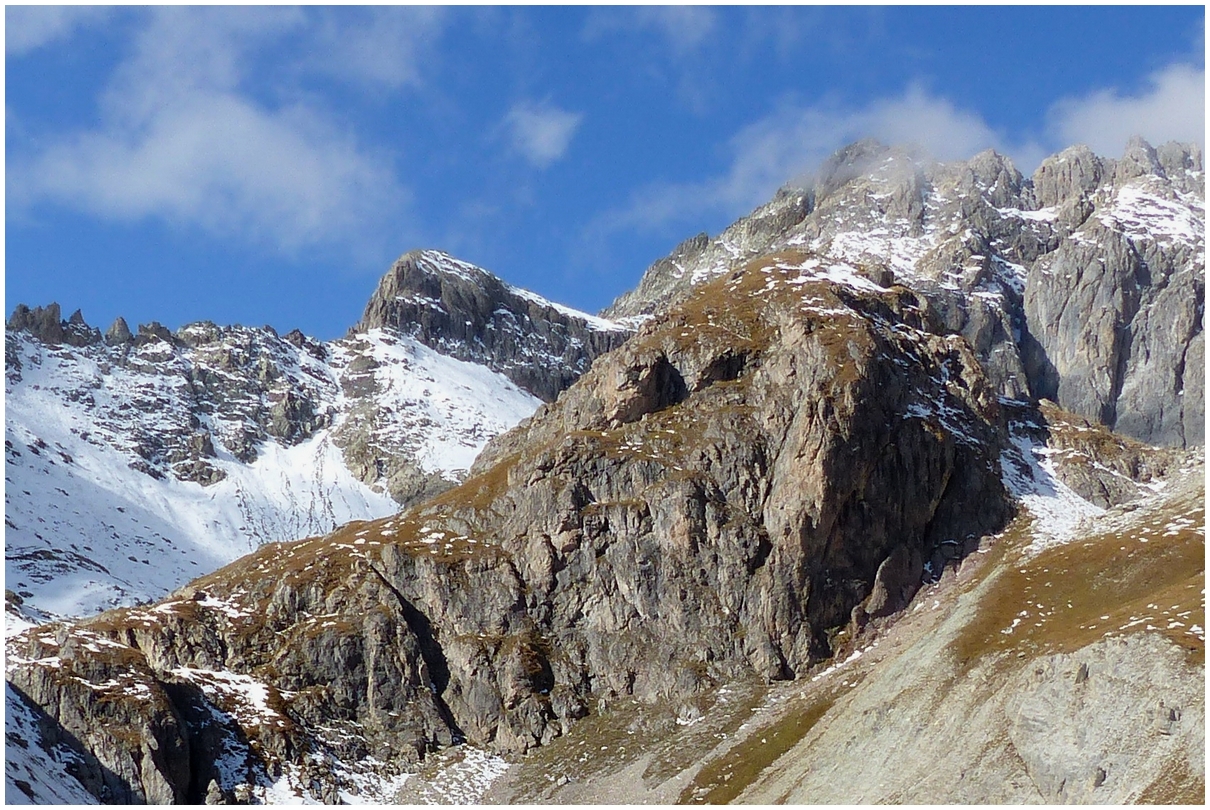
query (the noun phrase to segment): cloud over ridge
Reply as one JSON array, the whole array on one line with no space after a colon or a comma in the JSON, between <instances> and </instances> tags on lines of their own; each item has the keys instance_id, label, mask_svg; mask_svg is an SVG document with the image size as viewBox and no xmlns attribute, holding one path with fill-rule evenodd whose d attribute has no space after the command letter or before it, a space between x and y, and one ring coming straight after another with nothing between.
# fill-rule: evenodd
<instances>
[{"instance_id":1,"label":"cloud over ridge","mask_svg":"<svg viewBox=\"0 0 1210 810\"><path fill-rule=\"evenodd\" d=\"M536 103L528 101L521 101L514 105L506 115L503 124L512 148L536 168L546 168L565 155L575 134L583 119L583 114L563 110L549 103Z\"/></svg>"},{"instance_id":2,"label":"cloud over ridge","mask_svg":"<svg viewBox=\"0 0 1210 810\"><path fill-rule=\"evenodd\" d=\"M1084 96L1064 98L1049 106L1045 135L1015 139L995 129L977 112L963 108L917 82L909 83L901 94L876 98L858 107L827 100L807 105L785 102L768 115L739 129L728 141L729 160L723 169L703 179L681 182L655 182L634 192L626 205L601 214L588 228L598 234L630 230L651 232L713 212L737 217L770 198L781 185L803 180L835 150L858 139L871 137L889 144L915 146L937 160L964 160L989 147L1009 156L1023 173L1030 174L1046 155L1078 142L1105 156L1119 155L1132 135L1140 135L1157 145L1170 140L1205 143L1205 70L1177 62L1151 75L1146 91L1125 97L1117 89L1100 89Z\"/></svg>"},{"instance_id":3,"label":"cloud over ridge","mask_svg":"<svg viewBox=\"0 0 1210 810\"><path fill-rule=\"evenodd\" d=\"M1133 95L1123 95L1116 89L1102 89L1083 97L1061 99L1051 107L1049 123L1057 141L1067 144L1080 142L1101 154L1117 155L1132 135L1139 135L1156 145L1172 140L1205 143L1205 71L1185 63L1175 63L1150 75L1146 91Z\"/></svg>"}]
</instances>

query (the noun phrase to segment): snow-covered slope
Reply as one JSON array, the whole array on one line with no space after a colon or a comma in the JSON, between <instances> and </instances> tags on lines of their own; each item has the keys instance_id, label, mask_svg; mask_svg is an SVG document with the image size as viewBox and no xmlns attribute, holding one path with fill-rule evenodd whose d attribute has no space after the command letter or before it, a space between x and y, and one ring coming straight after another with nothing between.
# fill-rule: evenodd
<instances>
[{"instance_id":1,"label":"snow-covered slope","mask_svg":"<svg viewBox=\"0 0 1210 810\"><path fill-rule=\"evenodd\" d=\"M381 327L410 336L444 354L486 366L505 375L522 388L549 402L583 373L595 357L623 343L633 331L631 325L594 316L551 302L540 296L508 284L488 272L437 250L413 251L401 257L382 279L369 301L357 328L361 332Z\"/></svg>"},{"instance_id":2,"label":"snow-covered slope","mask_svg":"<svg viewBox=\"0 0 1210 810\"><path fill-rule=\"evenodd\" d=\"M227 448L232 436L243 436L245 415L238 406L223 402L205 411L190 381L207 369L205 350L156 340L122 356L123 349L102 345L79 347L46 345L25 332L9 332L11 365L6 394L6 587L22 598L25 617L75 616L155 598L254 549L257 545L324 533L349 520L383 517L399 507L378 482L361 480L351 472L338 445L350 430L350 413L373 408L370 450L380 456L407 456L427 475L459 481L486 440L528 416L540 402L491 370L439 354L409 338L377 330L328 345L325 363L281 341L273 368L289 391L308 391L315 413L326 415L329 424L300 439L267 435L242 461ZM201 434L214 453L174 463L171 449ZM205 483L172 474L197 464L207 465Z\"/></svg>"}]
</instances>

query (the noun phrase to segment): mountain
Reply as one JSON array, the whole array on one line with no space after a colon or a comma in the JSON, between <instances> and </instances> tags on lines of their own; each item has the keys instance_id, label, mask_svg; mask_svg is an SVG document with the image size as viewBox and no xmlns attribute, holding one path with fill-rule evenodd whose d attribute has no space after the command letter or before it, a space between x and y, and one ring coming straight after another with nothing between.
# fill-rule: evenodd
<instances>
[{"instance_id":1,"label":"mountain","mask_svg":"<svg viewBox=\"0 0 1210 810\"><path fill-rule=\"evenodd\" d=\"M696 238L659 263L604 315L640 326L531 417L489 441L460 484L384 518L350 523L308 540L269 544L154 603L32 628L8 641L10 792L32 799L86 795L107 802L342 801L904 801L1194 801L1204 796L1204 467L1191 419L1205 410L1191 362L1200 346L1205 242L1200 150L1135 142L1119 162L1074 149L1047 160L1030 181L994 152L960 164L936 164L866 141L840 151L802 193L784 193L716 238ZM464 279L450 272L449 295L406 291L430 274L406 256L375 294L361 327L432 342ZM520 295L507 316L476 310L505 335L460 350L524 381L527 356L573 357L600 330L551 329L568 343L543 355L503 329L526 304Z\"/></svg>"},{"instance_id":2,"label":"mountain","mask_svg":"<svg viewBox=\"0 0 1210 810\"><path fill-rule=\"evenodd\" d=\"M615 324L548 303L444 254L432 251L407 254L383 280L360 326L343 339L323 344L295 330L281 337L273 328L220 327L208 322L189 324L174 333L153 322L132 333L121 318L103 335L77 312L63 322L58 306L15 309L6 334L6 583L21 600L26 620L86 615L102 609L153 599L264 544L323 534L351 520L380 517L459 482L486 441L530 415L537 406L578 374L593 355L629 334ZM422 295L460 325L488 305L513 319L509 340L541 354L544 375L520 387L490 367L492 357L467 350L493 340L493 328L441 330L448 322L410 333L372 317L390 308L381 296L389 288L402 300ZM398 278L401 266L413 270L407 279ZM510 314L524 300L528 311Z\"/></svg>"},{"instance_id":3,"label":"mountain","mask_svg":"<svg viewBox=\"0 0 1210 810\"><path fill-rule=\"evenodd\" d=\"M1030 180L1023 177L1008 159L989 150L964 163L936 163L904 150L864 140L842 150L824 164L809 189L788 189L711 240L705 233L681 244L670 256L653 264L635 290L620 297L604 314L610 317L644 317L682 299L700 284L723 275L759 255L797 247L853 264L880 284L905 284L925 296L949 331L967 338L1001 397L1055 400L1065 408L1138 439L1175 447L1204 444L1204 168L1201 147L1171 143L1156 149L1136 137L1120 160L1104 159L1077 145L1043 161Z\"/></svg>"}]
</instances>

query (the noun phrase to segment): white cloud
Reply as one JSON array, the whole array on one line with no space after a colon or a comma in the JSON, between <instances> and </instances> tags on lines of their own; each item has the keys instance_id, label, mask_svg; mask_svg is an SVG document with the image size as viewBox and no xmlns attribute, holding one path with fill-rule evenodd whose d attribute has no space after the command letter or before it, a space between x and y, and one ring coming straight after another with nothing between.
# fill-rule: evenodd
<instances>
[{"instance_id":1,"label":"white cloud","mask_svg":"<svg viewBox=\"0 0 1210 810\"><path fill-rule=\"evenodd\" d=\"M361 9L341 8L339 15L330 13L324 15L311 61L313 69L348 80L366 82L393 90L404 86L421 84L423 63L432 57L437 40L444 29L447 16L446 9L435 7L380 7Z\"/></svg>"},{"instance_id":2,"label":"white cloud","mask_svg":"<svg viewBox=\"0 0 1210 810\"><path fill-rule=\"evenodd\" d=\"M1205 70L1175 63L1151 76L1146 91L1129 97L1113 89L1099 90L1084 97L1063 99L1051 105L1047 113L1048 139L1011 139L991 127L982 116L912 83L898 96L875 99L860 107L823 102L807 106L783 104L778 110L738 131L729 141L730 157L725 168L711 177L689 182L651 184L633 194L627 206L600 215L589 228L591 240L612 232L631 230L660 232L710 214L737 217L768 200L784 184L805 177L838 148L863 138L874 138L888 144L914 146L938 160L964 160L989 147L1009 156L1023 173L1030 174L1046 155L1081 141L1106 157L1120 155L1131 135L1139 135L1156 145L1170 140L1204 142L1205 122Z\"/></svg>"},{"instance_id":3,"label":"white cloud","mask_svg":"<svg viewBox=\"0 0 1210 810\"><path fill-rule=\"evenodd\" d=\"M1052 106L1049 115L1050 128L1061 144L1085 143L1096 153L1111 156L1121 155L1130 136L1139 135L1156 145L1172 140L1203 143L1205 136L1205 71L1186 64L1173 64L1149 76L1148 88L1138 95L1124 96L1116 89L1099 90L1084 97L1064 99Z\"/></svg>"},{"instance_id":4,"label":"white cloud","mask_svg":"<svg viewBox=\"0 0 1210 810\"><path fill-rule=\"evenodd\" d=\"M546 168L565 154L575 133L583 118L583 114L565 111L547 103L520 102L512 107L504 120L503 124L513 148L537 168Z\"/></svg>"},{"instance_id":5,"label":"white cloud","mask_svg":"<svg viewBox=\"0 0 1210 810\"><path fill-rule=\"evenodd\" d=\"M582 32L585 39L594 40L604 35L616 33L631 34L637 31L650 30L665 38L674 54L678 56L683 56L697 49L708 41L717 27L717 14L713 9L697 6L643 6L636 8L620 8L598 9L589 14Z\"/></svg>"},{"instance_id":6,"label":"white cloud","mask_svg":"<svg viewBox=\"0 0 1210 810\"><path fill-rule=\"evenodd\" d=\"M60 39L67 38L78 28L101 20L112 12L111 8L92 6L5 6L6 57L19 57Z\"/></svg>"},{"instance_id":7,"label":"white cloud","mask_svg":"<svg viewBox=\"0 0 1210 810\"><path fill-rule=\"evenodd\" d=\"M289 252L325 244L359 245L373 226L396 217L408 195L396 182L388 158L366 151L320 110L300 103L275 106L256 100L243 90L254 46L293 30L302 20L297 11L285 9L168 9L156 9L103 93L99 126L40 141L31 153L9 151L8 198L18 206L47 201L87 212L102 218L127 221L157 218Z\"/></svg>"},{"instance_id":8,"label":"white cloud","mask_svg":"<svg viewBox=\"0 0 1210 810\"><path fill-rule=\"evenodd\" d=\"M694 50L706 42L714 31L717 23L717 17L713 10L698 6L644 6L635 10L636 24L640 27L654 29L666 37L674 51L679 54L684 54Z\"/></svg>"},{"instance_id":9,"label":"white cloud","mask_svg":"<svg viewBox=\"0 0 1210 810\"><path fill-rule=\"evenodd\" d=\"M198 226L217 235L231 235L290 251L316 244L354 238L378 209L400 203L398 190L382 182L383 169L303 108L267 112L232 93L198 94L152 118L136 131L114 128L83 133L51 146L20 174L14 194L54 200L112 220L155 218Z\"/></svg>"}]
</instances>

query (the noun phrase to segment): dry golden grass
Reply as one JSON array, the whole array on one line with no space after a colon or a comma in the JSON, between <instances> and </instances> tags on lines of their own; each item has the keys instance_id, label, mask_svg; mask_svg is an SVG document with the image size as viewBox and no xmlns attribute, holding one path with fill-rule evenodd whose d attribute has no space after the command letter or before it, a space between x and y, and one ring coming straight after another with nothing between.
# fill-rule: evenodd
<instances>
[{"instance_id":1,"label":"dry golden grass","mask_svg":"<svg viewBox=\"0 0 1210 810\"><path fill-rule=\"evenodd\" d=\"M769 727L752 734L750 738L733 747L724 755L706 764L682 793L678 800L679 804L726 804L732 802L768 767L793 748L829 710L835 698L829 697L795 708Z\"/></svg>"},{"instance_id":2,"label":"dry golden grass","mask_svg":"<svg viewBox=\"0 0 1210 810\"><path fill-rule=\"evenodd\" d=\"M1168 804L1197 806L1206 804L1206 788L1204 775L1194 774L1185 762L1176 760L1169 763L1161 775L1145 788L1134 802L1138 804Z\"/></svg>"},{"instance_id":3,"label":"dry golden grass","mask_svg":"<svg viewBox=\"0 0 1210 810\"><path fill-rule=\"evenodd\" d=\"M1028 657L1073 652L1104 637L1146 631L1158 631L1189 652L1191 660L1204 664L1205 647L1204 566L1204 503L1187 499L1133 521L1128 528L1103 531L1027 558L1009 547L977 615L955 642L954 650L959 662L967 666L988 655L1015 653ZM1203 628L1199 637L1193 627Z\"/></svg>"}]
</instances>

